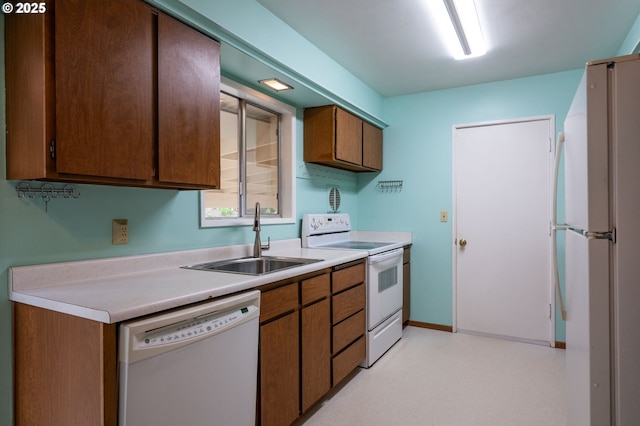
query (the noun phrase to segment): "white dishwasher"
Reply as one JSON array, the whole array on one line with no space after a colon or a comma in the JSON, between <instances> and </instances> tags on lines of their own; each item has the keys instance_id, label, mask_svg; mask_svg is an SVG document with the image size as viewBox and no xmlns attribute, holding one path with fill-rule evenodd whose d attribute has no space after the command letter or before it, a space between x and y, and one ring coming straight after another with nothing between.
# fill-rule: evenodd
<instances>
[{"instance_id":1,"label":"white dishwasher","mask_svg":"<svg viewBox=\"0 0 640 426\"><path fill-rule=\"evenodd\" d=\"M254 425L256 404L260 291L251 291L221 299L121 324L119 340L119 426L171 426Z\"/></svg>"}]
</instances>

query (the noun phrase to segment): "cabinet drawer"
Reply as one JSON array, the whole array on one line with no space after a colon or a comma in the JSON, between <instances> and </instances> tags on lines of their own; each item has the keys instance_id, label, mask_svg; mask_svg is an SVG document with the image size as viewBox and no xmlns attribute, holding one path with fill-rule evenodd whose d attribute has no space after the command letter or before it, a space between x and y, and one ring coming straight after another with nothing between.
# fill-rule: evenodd
<instances>
[{"instance_id":1,"label":"cabinet drawer","mask_svg":"<svg viewBox=\"0 0 640 426\"><path fill-rule=\"evenodd\" d=\"M328 296L330 293L330 276L328 273L308 279L301 282L301 295L302 305L305 305Z\"/></svg>"},{"instance_id":2,"label":"cabinet drawer","mask_svg":"<svg viewBox=\"0 0 640 426\"><path fill-rule=\"evenodd\" d=\"M260 317L260 321L263 322L282 314L297 308L298 304L298 283L293 283L269 291L263 292L261 296Z\"/></svg>"},{"instance_id":3,"label":"cabinet drawer","mask_svg":"<svg viewBox=\"0 0 640 426\"><path fill-rule=\"evenodd\" d=\"M365 262L343 269L332 272L332 292L336 293L365 281L366 277L365 272Z\"/></svg>"},{"instance_id":4,"label":"cabinet drawer","mask_svg":"<svg viewBox=\"0 0 640 426\"><path fill-rule=\"evenodd\" d=\"M365 302L366 296L364 283L357 286L332 297L332 324L336 324L352 315L365 307Z\"/></svg>"},{"instance_id":5,"label":"cabinet drawer","mask_svg":"<svg viewBox=\"0 0 640 426\"><path fill-rule=\"evenodd\" d=\"M361 309L361 311L341 322L333 327L333 339L332 346L334 354L339 352L350 343L357 339L360 336L364 334L366 325L365 322L365 311Z\"/></svg>"},{"instance_id":6,"label":"cabinet drawer","mask_svg":"<svg viewBox=\"0 0 640 426\"><path fill-rule=\"evenodd\" d=\"M363 336L333 359L333 386L336 386L340 382L351 372L355 369L366 356L366 350L365 337Z\"/></svg>"}]
</instances>

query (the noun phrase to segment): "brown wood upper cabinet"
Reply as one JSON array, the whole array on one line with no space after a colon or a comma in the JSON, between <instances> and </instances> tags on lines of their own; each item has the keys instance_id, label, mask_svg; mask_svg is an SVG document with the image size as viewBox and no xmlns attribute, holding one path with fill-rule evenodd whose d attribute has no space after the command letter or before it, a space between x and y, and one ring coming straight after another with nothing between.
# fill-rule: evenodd
<instances>
[{"instance_id":1,"label":"brown wood upper cabinet","mask_svg":"<svg viewBox=\"0 0 640 426\"><path fill-rule=\"evenodd\" d=\"M46 14L6 15L7 108L7 180L40 179L121 185L190 189L219 188L220 174L219 88L220 84L219 43L138 0L110 0L102 2L89 2L81 0L48 1Z\"/></svg>"},{"instance_id":2,"label":"brown wood upper cabinet","mask_svg":"<svg viewBox=\"0 0 640 426\"><path fill-rule=\"evenodd\" d=\"M306 108L304 115L304 161L358 172L367 171L382 171L382 152L383 130L334 105L320 107Z\"/></svg>"}]
</instances>

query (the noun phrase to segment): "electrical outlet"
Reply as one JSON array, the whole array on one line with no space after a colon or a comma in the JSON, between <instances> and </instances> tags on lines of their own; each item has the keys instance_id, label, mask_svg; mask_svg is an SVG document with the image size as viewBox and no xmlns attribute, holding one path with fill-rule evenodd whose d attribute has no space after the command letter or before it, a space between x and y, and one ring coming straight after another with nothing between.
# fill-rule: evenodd
<instances>
[{"instance_id":1,"label":"electrical outlet","mask_svg":"<svg viewBox=\"0 0 640 426\"><path fill-rule=\"evenodd\" d=\"M116 245L123 244L128 244L128 219L114 219L112 222L112 244Z\"/></svg>"},{"instance_id":2,"label":"electrical outlet","mask_svg":"<svg viewBox=\"0 0 640 426\"><path fill-rule=\"evenodd\" d=\"M448 211L444 210L443 209L440 213L440 221L443 222L448 222Z\"/></svg>"}]
</instances>

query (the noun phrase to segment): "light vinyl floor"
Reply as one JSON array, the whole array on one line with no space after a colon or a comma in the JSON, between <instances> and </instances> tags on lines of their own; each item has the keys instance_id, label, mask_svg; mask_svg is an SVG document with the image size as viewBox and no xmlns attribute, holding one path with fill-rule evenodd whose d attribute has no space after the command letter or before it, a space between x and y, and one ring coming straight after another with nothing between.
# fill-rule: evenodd
<instances>
[{"instance_id":1,"label":"light vinyl floor","mask_svg":"<svg viewBox=\"0 0 640 426\"><path fill-rule=\"evenodd\" d=\"M361 369L342 385L298 423L306 426L321 425L340 425L475 426L544 426L567 425L565 385L565 351L555 348L488 337L438 331L408 326L403 331L403 338L369 369Z\"/></svg>"}]
</instances>

